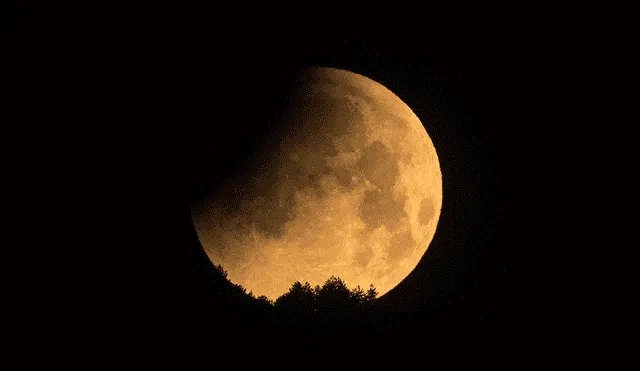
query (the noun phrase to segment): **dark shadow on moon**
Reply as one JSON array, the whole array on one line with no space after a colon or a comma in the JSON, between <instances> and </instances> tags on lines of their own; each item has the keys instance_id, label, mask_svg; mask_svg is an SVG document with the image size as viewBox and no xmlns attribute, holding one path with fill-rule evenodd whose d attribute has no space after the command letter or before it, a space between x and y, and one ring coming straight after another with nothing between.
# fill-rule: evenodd
<instances>
[{"instance_id":1,"label":"dark shadow on moon","mask_svg":"<svg viewBox=\"0 0 640 371\"><path fill-rule=\"evenodd\" d=\"M355 151L364 147L365 139L361 126L364 119L363 114L344 97L335 97L324 92L313 92L303 90L284 116L286 130L281 133L281 147L270 153L270 157L262 160L260 178L245 192L249 201L259 198L259 202L252 202L239 211L246 214L246 218L256 231L268 238L281 238L285 232L285 224L295 218L295 192L311 190L319 198L326 196L321 184L322 177L332 175L343 188L352 189L356 187L352 172L342 167L331 168L327 159L338 155L342 151ZM359 165L365 167L364 172L374 177L384 186L394 181L387 175L372 175L378 171L389 171L375 167L375 156L386 149L377 148L382 144L378 142L371 150L365 151L365 160ZM389 159L391 155L387 151L383 166L391 168L394 179L397 171ZM347 137L345 148L337 148L333 138Z\"/></svg>"},{"instance_id":2,"label":"dark shadow on moon","mask_svg":"<svg viewBox=\"0 0 640 371\"><path fill-rule=\"evenodd\" d=\"M297 105L293 107L287 116L287 119L291 125L297 125L298 128L305 130L299 134L305 135L312 134L311 137L323 133L330 133L336 136L343 136L349 134L350 130L350 126L359 124L364 118L362 114L357 108L352 106L345 98L332 96L325 92L309 92L301 96ZM295 130L296 126L292 128Z\"/></svg>"},{"instance_id":3,"label":"dark shadow on moon","mask_svg":"<svg viewBox=\"0 0 640 371\"><path fill-rule=\"evenodd\" d=\"M337 90L351 96L357 97L362 100L372 108L376 108L376 102L367 92L357 87L350 84L349 81L341 78L338 83L336 76L331 76L331 72L327 72L328 70L324 69L320 70L316 69L312 69L307 72L307 74L313 76L312 81L319 85L333 86Z\"/></svg>"},{"instance_id":4,"label":"dark shadow on moon","mask_svg":"<svg viewBox=\"0 0 640 371\"><path fill-rule=\"evenodd\" d=\"M282 198L272 194L265 197L257 197L252 200L250 211L246 218L251 226L259 233L268 238L277 238L282 237L285 233L285 223L295 217L291 212L295 204L295 200L292 194L284 194Z\"/></svg>"},{"instance_id":5,"label":"dark shadow on moon","mask_svg":"<svg viewBox=\"0 0 640 371\"><path fill-rule=\"evenodd\" d=\"M361 128L364 121L364 116L357 104L350 102L345 95L335 96L323 91L309 91L303 90L285 116L286 124L291 130L292 139L297 139L300 143L309 140L321 145L316 148L322 151L322 146L333 146L332 138L345 137L349 139L343 143L345 148L340 148L339 151L352 152L363 148L365 144L365 138ZM360 99L365 96L358 91L356 96ZM329 152L323 151L322 153L328 155L336 155ZM322 87L322 82L314 85Z\"/></svg>"}]
</instances>

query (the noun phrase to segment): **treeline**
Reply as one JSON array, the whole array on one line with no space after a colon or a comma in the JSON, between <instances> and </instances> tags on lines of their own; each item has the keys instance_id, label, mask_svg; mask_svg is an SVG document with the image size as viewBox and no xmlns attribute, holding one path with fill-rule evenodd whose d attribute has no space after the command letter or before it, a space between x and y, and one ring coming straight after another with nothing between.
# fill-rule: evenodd
<instances>
[{"instance_id":1,"label":"treeline","mask_svg":"<svg viewBox=\"0 0 640 371\"><path fill-rule=\"evenodd\" d=\"M413 349L431 349L445 345L458 347L466 344L475 344L479 334L504 333L504 326L496 328L493 320L484 314L485 305L481 297L451 304L434 300L415 309L401 305L396 301L378 299L377 289L372 285L366 290L359 287L351 288L341 278L332 276L320 285L313 286L307 282L293 282L289 290L274 300L254 294L242 286L231 282L222 266L204 260L202 265L193 269L188 282L180 286L184 292L179 296L173 295L158 308L146 315L154 317L152 329L154 346L158 347L197 350L203 354L233 354L238 349L243 349L247 355L287 353L305 358L312 352L332 351L325 354L342 354L346 352L370 352L365 354Z\"/></svg>"},{"instance_id":2,"label":"treeline","mask_svg":"<svg viewBox=\"0 0 640 371\"><path fill-rule=\"evenodd\" d=\"M214 299L210 315L215 318L217 325L229 330L230 334L244 338L243 333L250 334L251 341L262 342L275 341L293 346L315 347L326 349L360 339L366 339L383 329L382 311L377 301L378 292L373 284L365 290L358 286L352 289L339 277L331 276L321 285L313 286L309 283L294 282L288 291L276 299L271 300L265 296L256 296L241 285L231 283L227 278L227 272L219 265L214 265L216 287L210 294Z\"/></svg>"},{"instance_id":3,"label":"treeline","mask_svg":"<svg viewBox=\"0 0 640 371\"><path fill-rule=\"evenodd\" d=\"M263 295L255 296L252 291L247 292L246 288L241 285L232 283L227 279L228 274L224 268L220 265L214 265L214 270L220 279L226 280L236 293L244 294L258 302L263 304L267 304L279 308L287 308L293 305L297 306L302 303L309 306L312 311L316 312L321 308L329 305L338 306L344 305L349 306L358 305L368 303L373 303L377 297L378 293L373 283L365 292L359 285L353 289L349 289L346 284L341 278L334 276L329 277L322 286L317 285L313 288L308 281L303 284L299 281L294 282L288 292L284 293L274 301Z\"/></svg>"}]
</instances>

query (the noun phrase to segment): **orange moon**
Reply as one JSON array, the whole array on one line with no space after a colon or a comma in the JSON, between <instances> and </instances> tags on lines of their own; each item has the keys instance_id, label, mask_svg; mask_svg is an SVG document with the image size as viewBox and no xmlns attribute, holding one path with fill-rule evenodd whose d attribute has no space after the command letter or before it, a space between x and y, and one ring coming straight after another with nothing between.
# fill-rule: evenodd
<instances>
[{"instance_id":1,"label":"orange moon","mask_svg":"<svg viewBox=\"0 0 640 371\"><path fill-rule=\"evenodd\" d=\"M437 153L425 127L414 113L398 96L382 85L362 75L334 68L316 67L302 70L297 90L281 118L285 123L275 142L262 153L242 182L229 182L221 192L192 207L192 219L200 241L210 260L223 266L232 282L241 285L255 294L275 299L286 292L296 280L320 285L332 275L339 277L351 288L359 286L366 290L373 283L381 296L395 287L416 267L434 237L442 205L442 177Z\"/></svg>"}]
</instances>

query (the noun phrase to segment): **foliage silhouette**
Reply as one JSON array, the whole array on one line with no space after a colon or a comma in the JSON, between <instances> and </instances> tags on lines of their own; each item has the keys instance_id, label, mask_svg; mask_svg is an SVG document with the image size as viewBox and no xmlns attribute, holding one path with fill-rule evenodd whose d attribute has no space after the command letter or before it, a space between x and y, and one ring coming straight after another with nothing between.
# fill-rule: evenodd
<instances>
[{"instance_id":1,"label":"foliage silhouette","mask_svg":"<svg viewBox=\"0 0 640 371\"><path fill-rule=\"evenodd\" d=\"M312 286L309 282L295 281L287 292L273 300L263 295L257 297L242 286L231 282L228 278L227 273L221 265L213 265L213 276L216 289L211 293L217 299L215 309L218 322L229 328L229 334L259 331L262 335L261 341L274 341L283 342L292 347L334 348L343 343L347 343L360 337L364 338L372 333L380 325L377 301L377 291L372 283L366 292L360 286L350 289L340 277L331 276L321 285Z\"/></svg>"},{"instance_id":2,"label":"foliage silhouette","mask_svg":"<svg viewBox=\"0 0 640 371\"><path fill-rule=\"evenodd\" d=\"M308 282L295 281L286 292L274 300L263 295L257 296L240 285L232 283L223 267L208 263L205 279L199 282L205 287L206 299L189 306L198 311L198 318L206 318L209 324L193 323L192 327L201 333L201 337L215 343L216 349L235 349L239 346L258 351L263 350L267 354L284 349L297 354L307 354L314 351L342 352L346 349L369 352L388 351L392 349L402 350L406 347L444 344L442 339L449 339L457 345L461 338L472 343L474 334L484 330L488 326L476 319L482 308L481 298L476 299L475 307L470 307L469 302L452 305L442 304L436 301L419 311L412 311L387 299L383 300L378 299L378 293L373 283L366 290L359 286L350 289L341 278L333 275L320 285L313 286ZM405 333L428 333L428 338L416 344Z\"/></svg>"},{"instance_id":3,"label":"foliage silhouette","mask_svg":"<svg viewBox=\"0 0 640 371\"><path fill-rule=\"evenodd\" d=\"M364 301L366 302L370 302L374 301L377 297L378 293L373 284L371 284L364 297Z\"/></svg>"}]
</instances>

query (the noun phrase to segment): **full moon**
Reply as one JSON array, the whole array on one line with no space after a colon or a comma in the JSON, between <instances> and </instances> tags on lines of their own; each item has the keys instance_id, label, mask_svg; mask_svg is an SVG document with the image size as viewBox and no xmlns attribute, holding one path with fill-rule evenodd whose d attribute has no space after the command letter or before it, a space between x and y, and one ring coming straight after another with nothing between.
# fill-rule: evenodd
<instances>
[{"instance_id":1,"label":"full moon","mask_svg":"<svg viewBox=\"0 0 640 371\"><path fill-rule=\"evenodd\" d=\"M199 239L210 260L226 269L231 282L242 285L248 291L274 299L287 292L295 280L321 286L331 275L341 278L350 289L359 286L365 290L373 283L380 296L395 287L416 267L434 237L442 205L442 177L437 153L424 125L409 107L389 89L367 77L349 71L323 67L314 67L302 70L296 88L279 118L282 127L255 159L252 170L239 179L227 182L220 192L210 195L191 208L193 222Z\"/></svg>"}]
</instances>

